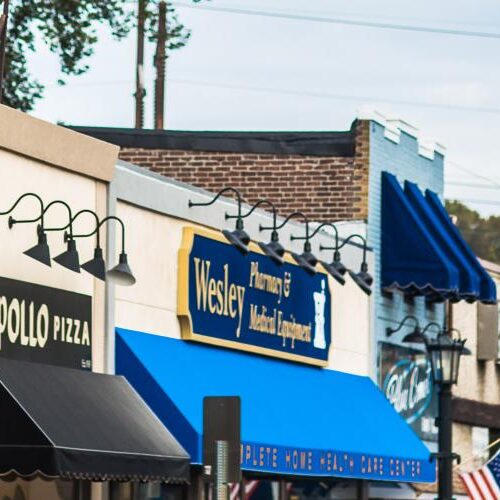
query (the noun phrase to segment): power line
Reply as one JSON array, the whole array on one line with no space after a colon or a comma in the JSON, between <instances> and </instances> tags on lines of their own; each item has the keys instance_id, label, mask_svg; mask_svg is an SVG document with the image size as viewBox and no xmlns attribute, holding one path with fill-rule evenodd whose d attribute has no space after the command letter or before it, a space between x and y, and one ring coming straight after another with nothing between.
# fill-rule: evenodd
<instances>
[{"instance_id":1,"label":"power line","mask_svg":"<svg viewBox=\"0 0 500 500\"><path fill-rule=\"evenodd\" d=\"M483 180L496 187L500 187L500 182L497 181L486 176L481 175L476 172L454 162L447 159L446 164L456 168L462 171L467 173L472 176Z\"/></svg>"},{"instance_id":2,"label":"power line","mask_svg":"<svg viewBox=\"0 0 500 500\"><path fill-rule=\"evenodd\" d=\"M459 198L446 198L446 201L458 201L466 203L482 204L486 205L495 206L500 206L500 201L498 200L489 200L479 199Z\"/></svg>"},{"instance_id":3,"label":"power line","mask_svg":"<svg viewBox=\"0 0 500 500\"><path fill-rule=\"evenodd\" d=\"M441 104L427 101L414 101L399 99L386 98L375 96L351 95L309 91L303 91L296 89L288 89L258 86L253 86L212 81L207 81L178 78L169 78L167 82L178 84L234 90L246 90L256 92L261 92L275 94L311 97L315 98L341 100L358 102L361 101L368 101L431 108L483 113L500 114L500 108L491 108ZM58 85L46 85L50 88L56 88L85 87L115 85L132 84L130 80L117 80L113 81L103 81L71 83L62 86Z\"/></svg>"},{"instance_id":4,"label":"power line","mask_svg":"<svg viewBox=\"0 0 500 500\"><path fill-rule=\"evenodd\" d=\"M500 39L500 33L494 32L474 31L446 28L412 25L387 23L381 22L357 20L300 14L292 14L281 12L276 12L224 6L204 5L198 4L194 5L182 2L173 1L172 4L180 7L193 9L253 16L277 18L324 23L329 24L340 24L360 27L381 29L427 33L432 33L446 35L484 38L495 39Z\"/></svg>"},{"instance_id":5,"label":"power line","mask_svg":"<svg viewBox=\"0 0 500 500\"><path fill-rule=\"evenodd\" d=\"M496 190L500 189L500 187L494 185L475 183L459 182L455 182L449 181L444 184L447 186L459 186L472 188L477 189L481 189Z\"/></svg>"},{"instance_id":6,"label":"power line","mask_svg":"<svg viewBox=\"0 0 500 500\"><path fill-rule=\"evenodd\" d=\"M285 95L302 96L340 100L357 101L376 101L384 103L423 107L464 111L470 111L484 113L500 114L500 108L476 107L456 105L439 104L427 101L413 101L401 99L395 99L372 96L339 94L320 92L278 88L259 86L253 86L237 84L230 84L222 82L172 78L168 81L175 83L198 86L222 88L232 90L245 90Z\"/></svg>"}]
</instances>

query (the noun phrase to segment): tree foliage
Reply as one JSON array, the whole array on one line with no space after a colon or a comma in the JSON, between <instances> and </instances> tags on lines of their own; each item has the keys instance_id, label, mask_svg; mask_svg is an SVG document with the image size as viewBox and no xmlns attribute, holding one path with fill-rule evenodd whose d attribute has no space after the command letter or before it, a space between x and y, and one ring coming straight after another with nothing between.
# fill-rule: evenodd
<instances>
[{"instance_id":1,"label":"tree foliage","mask_svg":"<svg viewBox=\"0 0 500 500\"><path fill-rule=\"evenodd\" d=\"M6 52L4 90L3 103L23 111L29 111L43 95L44 86L29 73L28 55L35 52L35 34L38 33L43 41L59 59L62 73L66 75L80 75L89 69L88 61L98 40L97 29L99 24L107 25L115 39L123 39L136 25L136 5L126 0L11 0L10 4ZM169 5L167 18L168 50L174 50L183 47L190 37L190 31L179 20L174 8ZM157 1L149 0L146 3L146 13L145 17L146 35L150 41L156 40L158 26ZM58 84L64 84L64 80L59 80Z\"/></svg>"},{"instance_id":2,"label":"tree foliage","mask_svg":"<svg viewBox=\"0 0 500 500\"><path fill-rule=\"evenodd\" d=\"M450 215L457 217L456 224L462 234L473 250L479 257L493 262L500 263L500 216L491 216L483 219L480 214L458 201L446 201L446 207Z\"/></svg>"}]
</instances>

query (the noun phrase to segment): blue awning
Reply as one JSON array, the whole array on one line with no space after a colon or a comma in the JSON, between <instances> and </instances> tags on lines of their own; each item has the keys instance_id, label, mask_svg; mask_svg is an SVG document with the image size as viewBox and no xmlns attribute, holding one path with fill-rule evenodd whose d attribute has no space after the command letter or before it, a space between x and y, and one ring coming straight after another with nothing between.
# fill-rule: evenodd
<instances>
[{"instance_id":1,"label":"blue awning","mask_svg":"<svg viewBox=\"0 0 500 500\"><path fill-rule=\"evenodd\" d=\"M474 272L478 281L478 298L483 302L489 304L495 304L497 301L497 293L495 283L491 277L478 260L476 256L464 239L456 226L451 220L445 208L441 202L437 194L429 190L426 190L426 199L429 205L434 212L436 219L440 220L448 235L450 240L454 243L459 251L461 251L463 259L468 263L470 272Z\"/></svg>"},{"instance_id":2,"label":"blue awning","mask_svg":"<svg viewBox=\"0 0 500 500\"><path fill-rule=\"evenodd\" d=\"M347 477L391 481L431 482L435 481L435 464L430 462L430 452L369 378L347 374L169 338L126 330L118 329L116 343L116 372L124 375L189 453L194 463L202 462L202 403L205 396L240 396L242 403L242 469L255 472L307 476Z\"/></svg>"},{"instance_id":3,"label":"blue awning","mask_svg":"<svg viewBox=\"0 0 500 500\"><path fill-rule=\"evenodd\" d=\"M383 171L382 178L382 247L381 251L382 287L386 289L398 289L412 295L424 295L435 301L449 300L456 301L463 299L472 302L478 299L486 303L494 303L496 299L496 291L494 282L481 265L450 219L444 207L436 194L428 190L424 196L416 184L406 181L403 189L394 175Z\"/></svg>"}]
</instances>

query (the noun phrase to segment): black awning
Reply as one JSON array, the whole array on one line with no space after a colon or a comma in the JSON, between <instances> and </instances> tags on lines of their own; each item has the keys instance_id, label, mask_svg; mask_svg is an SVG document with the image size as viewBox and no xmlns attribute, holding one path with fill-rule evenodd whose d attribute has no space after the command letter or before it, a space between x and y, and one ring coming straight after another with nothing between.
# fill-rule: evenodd
<instances>
[{"instance_id":1,"label":"black awning","mask_svg":"<svg viewBox=\"0 0 500 500\"><path fill-rule=\"evenodd\" d=\"M100 374L72 369L11 360L0 359L0 474L15 473L25 477L40 474L44 476L96 480L188 482L190 457L123 377Z\"/></svg>"}]
</instances>

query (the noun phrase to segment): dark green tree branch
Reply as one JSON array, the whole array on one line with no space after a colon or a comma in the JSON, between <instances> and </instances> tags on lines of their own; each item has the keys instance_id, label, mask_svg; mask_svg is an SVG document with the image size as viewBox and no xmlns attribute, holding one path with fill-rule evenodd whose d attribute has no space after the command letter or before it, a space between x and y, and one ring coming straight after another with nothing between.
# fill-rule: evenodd
<instances>
[{"instance_id":1,"label":"dark green tree branch","mask_svg":"<svg viewBox=\"0 0 500 500\"><path fill-rule=\"evenodd\" d=\"M37 100L43 96L44 86L29 73L28 55L35 52L35 32L39 35L52 52L58 56L62 73L66 75L79 75L89 70L89 59L98 40L97 27L104 24L108 26L113 37L118 40L123 39L136 25L132 4L126 0L11 0L7 35L4 92L3 103L23 111L32 110ZM179 20L172 6L169 6L167 19L168 49L174 50L185 46L190 36L190 32ZM158 10L156 1L148 0L146 10L146 29L149 40L154 41L156 37L158 20L157 15ZM59 84L64 84L64 80L60 80Z\"/></svg>"}]
</instances>

